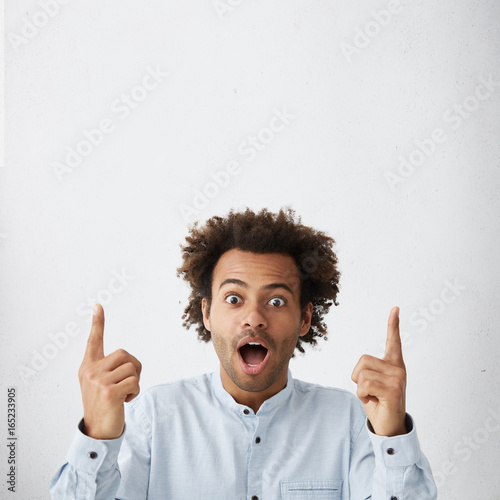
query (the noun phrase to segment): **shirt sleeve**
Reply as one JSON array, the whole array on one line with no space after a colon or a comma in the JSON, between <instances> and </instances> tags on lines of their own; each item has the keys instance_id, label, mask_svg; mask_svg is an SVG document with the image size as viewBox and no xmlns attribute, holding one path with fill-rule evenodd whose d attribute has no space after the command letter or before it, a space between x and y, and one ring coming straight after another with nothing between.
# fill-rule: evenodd
<instances>
[{"instance_id":1,"label":"shirt sleeve","mask_svg":"<svg viewBox=\"0 0 500 500\"><path fill-rule=\"evenodd\" d=\"M413 419L408 413L405 421L409 430L407 434L390 437L376 435L367 417L354 445L350 471L350 482L351 498L358 498L376 500L435 500L437 496L437 491L429 463L421 450ZM358 480L363 477L369 477L373 480L369 482Z\"/></svg>"},{"instance_id":2,"label":"shirt sleeve","mask_svg":"<svg viewBox=\"0 0 500 500\"><path fill-rule=\"evenodd\" d=\"M126 411L126 419L124 431L120 437L112 440L97 440L85 435L82 431L83 427L83 418L80 422L66 458L66 462L58 469L51 481L49 489L52 500L129 500L146 500L149 480L150 456L149 441L141 421L137 423L135 411Z\"/></svg>"},{"instance_id":3,"label":"shirt sleeve","mask_svg":"<svg viewBox=\"0 0 500 500\"><path fill-rule=\"evenodd\" d=\"M66 462L57 470L50 483L50 495L53 500L65 499L70 500L76 499L89 500L107 500L114 499L120 480L120 473L117 460L126 429L119 438L111 440L99 440L91 438L83 433L83 418L79 424L66 458Z\"/></svg>"}]
</instances>

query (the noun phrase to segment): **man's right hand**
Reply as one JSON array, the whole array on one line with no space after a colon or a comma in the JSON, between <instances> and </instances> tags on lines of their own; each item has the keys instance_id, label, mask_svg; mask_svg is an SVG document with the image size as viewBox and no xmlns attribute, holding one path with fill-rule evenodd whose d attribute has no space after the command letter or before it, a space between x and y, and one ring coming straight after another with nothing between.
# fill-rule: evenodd
<instances>
[{"instance_id":1,"label":"man's right hand","mask_svg":"<svg viewBox=\"0 0 500 500\"><path fill-rule=\"evenodd\" d=\"M104 357L103 343L104 323L104 312L101 305L95 304L91 328L84 357L78 373L81 388L84 412L84 433L90 437L101 440L118 438L123 432L125 420L124 415L124 402L130 402L140 393L139 382L141 370L141 363L133 356L124 350L120 349Z\"/></svg>"}]
</instances>

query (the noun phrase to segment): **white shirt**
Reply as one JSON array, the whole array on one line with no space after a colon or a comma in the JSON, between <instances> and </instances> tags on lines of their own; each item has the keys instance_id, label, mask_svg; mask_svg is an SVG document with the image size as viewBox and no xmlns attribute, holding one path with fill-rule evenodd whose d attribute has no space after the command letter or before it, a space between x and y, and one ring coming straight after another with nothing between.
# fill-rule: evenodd
<instances>
[{"instance_id":1,"label":"white shirt","mask_svg":"<svg viewBox=\"0 0 500 500\"><path fill-rule=\"evenodd\" d=\"M53 477L50 488L52 499L103 499L158 500L162 499L295 500L366 500L430 500L438 497L429 463L421 451L413 420L407 415L408 434L391 437L378 436L372 432L362 404L355 395L345 390L326 387L293 379L289 370L287 385L283 390L264 402L255 414L251 408L237 403L222 385L218 369L214 373L150 387L126 406L126 421L124 433L119 438L111 440L95 440L81 433L81 421L65 462Z\"/></svg>"}]
</instances>

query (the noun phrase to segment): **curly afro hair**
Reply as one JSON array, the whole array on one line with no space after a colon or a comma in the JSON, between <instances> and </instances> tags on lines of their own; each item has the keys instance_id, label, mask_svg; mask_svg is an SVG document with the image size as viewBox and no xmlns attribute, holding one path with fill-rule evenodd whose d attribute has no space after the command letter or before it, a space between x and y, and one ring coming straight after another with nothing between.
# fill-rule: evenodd
<instances>
[{"instance_id":1,"label":"curly afro hair","mask_svg":"<svg viewBox=\"0 0 500 500\"><path fill-rule=\"evenodd\" d=\"M206 298L210 307L213 271L219 259L225 252L234 248L255 253L280 253L292 256L296 262L301 280L301 290L300 303L303 311L310 301L313 306L311 326L307 334L299 338L296 347L301 353L305 352L302 346L304 342L314 346L320 336L326 340L327 329L323 319L328 312L332 304L339 305L336 300L340 274L337 268L337 258L332 248L335 240L322 232L301 224L301 217L296 218L294 209L287 207L276 214L264 209L257 213L247 208L242 213L231 210L225 218L215 216L209 219L201 228L197 221L190 226L185 246L181 244L183 263L177 270L177 275L186 280L192 290L182 318L184 327L196 326L199 340L209 342L212 334L204 327L202 311L202 299Z\"/></svg>"}]
</instances>

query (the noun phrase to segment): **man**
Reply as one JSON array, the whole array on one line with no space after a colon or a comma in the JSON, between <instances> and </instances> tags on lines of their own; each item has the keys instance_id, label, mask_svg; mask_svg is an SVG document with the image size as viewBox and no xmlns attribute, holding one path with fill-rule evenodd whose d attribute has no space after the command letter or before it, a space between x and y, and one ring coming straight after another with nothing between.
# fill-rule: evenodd
<instances>
[{"instance_id":1,"label":"man","mask_svg":"<svg viewBox=\"0 0 500 500\"><path fill-rule=\"evenodd\" d=\"M203 226L193 225L183 250L183 264L177 271L191 286L191 295L183 317L185 327L196 326L200 340L213 342L221 367L213 373L152 387L139 396L140 361L122 349L104 357L103 346L104 316L102 308L96 304L89 340L79 374L85 412L65 463L51 480L51 498L112 499L244 499L251 500L286 499L418 500L436 498L436 490L429 464L420 449L413 420L405 411L406 374L399 333L399 308L392 308L389 318L384 359L363 355L351 375L357 386L357 398L350 392L295 380L287 367L295 349L304 352L303 343L314 344L327 333L323 318L337 297L339 276L332 238L295 220L293 209L273 214L264 209L258 213L248 210L238 213L231 211L226 218L214 217Z\"/></svg>"}]
</instances>

